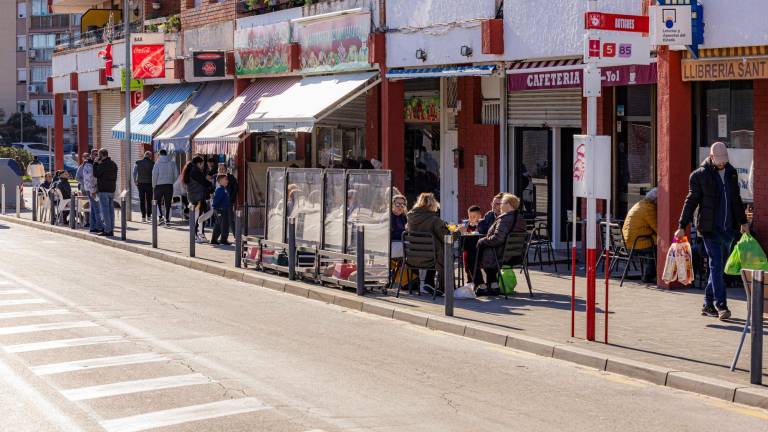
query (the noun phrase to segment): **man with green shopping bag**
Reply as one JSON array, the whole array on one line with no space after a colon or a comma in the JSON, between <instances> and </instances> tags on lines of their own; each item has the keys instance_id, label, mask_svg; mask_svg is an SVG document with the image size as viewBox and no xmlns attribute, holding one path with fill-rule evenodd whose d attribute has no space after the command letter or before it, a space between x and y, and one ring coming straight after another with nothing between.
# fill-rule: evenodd
<instances>
[{"instance_id":1,"label":"man with green shopping bag","mask_svg":"<svg viewBox=\"0 0 768 432\"><path fill-rule=\"evenodd\" d=\"M679 222L679 228L674 235L677 239L685 236L685 230L694 219L694 214L697 232L702 237L709 260L709 277L705 292L705 300L701 315L717 317L721 320L730 319L731 313L727 306L726 289L724 279L724 269L730 250L730 246L740 227L741 233L749 233L749 227L741 198L737 172L729 162L728 151L725 143L717 142L711 146L709 157L690 175L688 192Z\"/></svg>"}]
</instances>

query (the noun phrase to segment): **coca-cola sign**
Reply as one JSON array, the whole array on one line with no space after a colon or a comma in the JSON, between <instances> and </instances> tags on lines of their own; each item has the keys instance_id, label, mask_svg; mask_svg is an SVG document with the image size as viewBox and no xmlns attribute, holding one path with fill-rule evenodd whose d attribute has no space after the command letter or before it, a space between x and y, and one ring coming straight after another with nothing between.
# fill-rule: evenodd
<instances>
[{"instance_id":1,"label":"coca-cola sign","mask_svg":"<svg viewBox=\"0 0 768 432\"><path fill-rule=\"evenodd\" d=\"M212 77L225 77L225 55L223 51L200 51L193 54L193 73L194 77L203 77L207 78Z\"/></svg>"},{"instance_id":2,"label":"coca-cola sign","mask_svg":"<svg viewBox=\"0 0 768 432\"><path fill-rule=\"evenodd\" d=\"M132 55L132 78L137 79L144 79L161 78L165 77L165 66L164 45L160 44L158 45L135 45L131 47Z\"/></svg>"}]
</instances>

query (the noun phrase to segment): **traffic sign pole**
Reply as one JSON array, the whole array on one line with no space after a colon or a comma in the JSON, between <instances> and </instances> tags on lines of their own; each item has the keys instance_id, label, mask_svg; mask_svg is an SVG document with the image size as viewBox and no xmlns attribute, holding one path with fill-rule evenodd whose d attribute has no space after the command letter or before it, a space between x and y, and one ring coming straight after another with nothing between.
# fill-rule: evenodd
<instances>
[{"instance_id":1,"label":"traffic sign pole","mask_svg":"<svg viewBox=\"0 0 768 432\"><path fill-rule=\"evenodd\" d=\"M596 215L596 199L592 197L587 198L587 217L586 240L587 244L586 259L586 273L587 281L586 304L586 339L590 341L595 341L596 285ZM591 93L587 98L587 136L597 136L597 95ZM588 14L596 10L597 0L588 0ZM590 63L586 67L593 70L599 76L601 71L595 65ZM587 30L587 39L592 40L591 32Z\"/></svg>"}]
</instances>

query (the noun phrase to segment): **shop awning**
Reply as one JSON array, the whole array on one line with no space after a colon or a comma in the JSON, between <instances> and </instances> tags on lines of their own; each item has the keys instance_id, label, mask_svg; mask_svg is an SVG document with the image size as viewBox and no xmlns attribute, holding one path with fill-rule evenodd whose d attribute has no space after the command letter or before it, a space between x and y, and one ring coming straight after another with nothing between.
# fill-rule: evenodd
<instances>
[{"instance_id":1,"label":"shop awning","mask_svg":"<svg viewBox=\"0 0 768 432\"><path fill-rule=\"evenodd\" d=\"M150 144L154 135L181 105L187 101L198 86L197 84L164 86L157 89L137 107L131 111L131 141L146 144ZM112 128L112 137L124 141L126 137L126 130L125 117L117 125Z\"/></svg>"},{"instance_id":2,"label":"shop awning","mask_svg":"<svg viewBox=\"0 0 768 432\"><path fill-rule=\"evenodd\" d=\"M234 92L233 80L208 82L195 94L179 116L171 120L167 126L154 139L155 148L183 152L189 151L191 139L203 126L209 120L225 106L227 102L233 98Z\"/></svg>"},{"instance_id":3,"label":"shop awning","mask_svg":"<svg viewBox=\"0 0 768 432\"><path fill-rule=\"evenodd\" d=\"M232 155L236 154L239 143L243 138L247 130L246 123L248 117L252 114L268 99L279 97L288 89L301 80L297 77L290 77L286 78L280 78L258 79L247 87L244 92L235 98L208 123L193 139L193 152L204 154L223 154Z\"/></svg>"},{"instance_id":4,"label":"shop awning","mask_svg":"<svg viewBox=\"0 0 768 432\"><path fill-rule=\"evenodd\" d=\"M475 65L471 66L458 66L430 68L406 69L392 69L387 72L386 78L395 80L400 79L431 78L443 78L469 76L487 76L492 75L496 68L496 65Z\"/></svg>"},{"instance_id":5,"label":"shop awning","mask_svg":"<svg viewBox=\"0 0 768 432\"><path fill-rule=\"evenodd\" d=\"M251 116L247 119L248 131L252 133L271 132L311 132L315 124L334 111L363 93L379 82L377 72L363 72L324 76L313 76L304 78L293 85L280 95L263 100Z\"/></svg>"}]
</instances>

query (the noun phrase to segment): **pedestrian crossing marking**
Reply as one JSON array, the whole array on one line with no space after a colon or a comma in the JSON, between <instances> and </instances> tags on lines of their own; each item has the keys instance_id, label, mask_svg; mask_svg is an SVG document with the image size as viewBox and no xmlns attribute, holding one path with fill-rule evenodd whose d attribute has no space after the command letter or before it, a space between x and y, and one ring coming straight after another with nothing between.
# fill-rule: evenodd
<instances>
[{"instance_id":1,"label":"pedestrian crossing marking","mask_svg":"<svg viewBox=\"0 0 768 432\"><path fill-rule=\"evenodd\" d=\"M37 376L42 376L100 368L166 361L170 359L157 353L142 353L140 354L135 354L116 356L95 358L36 366L30 368Z\"/></svg>"},{"instance_id":2,"label":"pedestrian crossing marking","mask_svg":"<svg viewBox=\"0 0 768 432\"><path fill-rule=\"evenodd\" d=\"M8 290L0 290L0 295L6 295L21 294L25 294L29 293L29 291L24 289L10 289Z\"/></svg>"},{"instance_id":3,"label":"pedestrian crossing marking","mask_svg":"<svg viewBox=\"0 0 768 432\"><path fill-rule=\"evenodd\" d=\"M30 317L34 317L49 316L70 314L71 312L67 310L63 309L50 309L46 310L24 311L15 312L0 313L0 319L25 318Z\"/></svg>"},{"instance_id":4,"label":"pedestrian crossing marking","mask_svg":"<svg viewBox=\"0 0 768 432\"><path fill-rule=\"evenodd\" d=\"M72 322L50 323L28 325L5 327L0 327L0 335L9 335L56 330L93 327L97 327L98 324L88 321L76 321Z\"/></svg>"},{"instance_id":5,"label":"pedestrian crossing marking","mask_svg":"<svg viewBox=\"0 0 768 432\"><path fill-rule=\"evenodd\" d=\"M94 345L121 342L127 342L127 340L119 336L94 336L96 337L75 338L55 340L50 341L20 344L5 346L4 350L9 353L21 353L45 350L54 349Z\"/></svg>"},{"instance_id":6,"label":"pedestrian crossing marking","mask_svg":"<svg viewBox=\"0 0 768 432\"><path fill-rule=\"evenodd\" d=\"M0 300L0 306L11 306L20 305L37 304L41 304L48 303L48 301L44 299L40 298L31 298L29 299L20 299L4 300Z\"/></svg>"},{"instance_id":7,"label":"pedestrian crossing marking","mask_svg":"<svg viewBox=\"0 0 768 432\"><path fill-rule=\"evenodd\" d=\"M127 381L108 384L64 390L60 391L66 398L72 401L80 401L136 393L161 390L181 387L214 383L217 382L201 374L192 374L172 376L150 379Z\"/></svg>"},{"instance_id":8,"label":"pedestrian crossing marking","mask_svg":"<svg viewBox=\"0 0 768 432\"><path fill-rule=\"evenodd\" d=\"M192 422L241 414L270 409L260 401L254 398L229 399L228 400L173 409L158 411L127 417L103 421L99 424L108 432L138 432L146 430Z\"/></svg>"}]
</instances>

